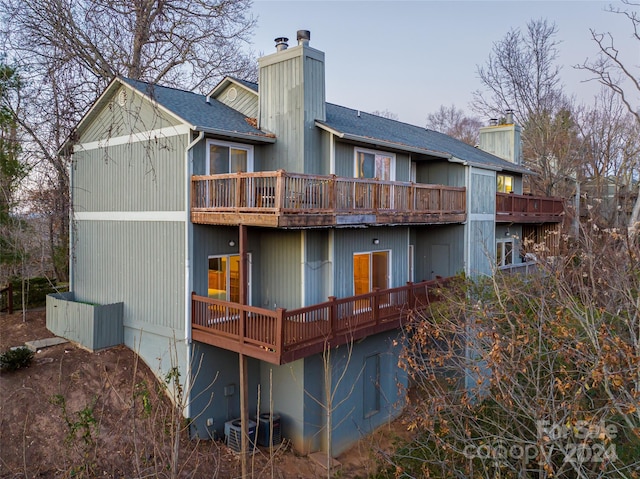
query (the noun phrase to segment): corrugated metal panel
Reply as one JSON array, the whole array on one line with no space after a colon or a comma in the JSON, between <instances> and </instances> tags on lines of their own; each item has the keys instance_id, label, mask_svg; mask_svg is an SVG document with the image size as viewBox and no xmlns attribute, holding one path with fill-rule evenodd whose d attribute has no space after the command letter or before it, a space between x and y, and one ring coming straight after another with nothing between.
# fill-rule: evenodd
<instances>
[{"instance_id":1,"label":"corrugated metal panel","mask_svg":"<svg viewBox=\"0 0 640 479\"><path fill-rule=\"evenodd\" d=\"M252 118L256 118L258 114L258 97L256 93L248 91L245 89L233 84L231 84L224 89L220 94L216 96L217 100L242 113L246 116ZM235 94L230 90L235 89Z\"/></svg>"},{"instance_id":2,"label":"corrugated metal panel","mask_svg":"<svg viewBox=\"0 0 640 479\"><path fill-rule=\"evenodd\" d=\"M400 227L355 229L336 229L334 236L334 295L338 297L352 296L354 292L353 277L353 254L357 252L365 252L391 250L391 282L390 287L395 287L405 285L408 279L408 243L409 237L408 228ZM378 245L373 244L373 238L380 240Z\"/></svg>"},{"instance_id":3,"label":"corrugated metal panel","mask_svg":"<svg viewBox=\"0 0 640 479\"><path fill-rule=\"evenodd\" d=\"M47 316L46 321L48 329L57 335L78 343L93 351L121 344L124 340L123 317L123 303L104 305L98 305L75 302L73 293L68 293L47 295Z\"/></svg>"},{"instance_id":4,"label":"corrugated metal panel","mask_svg":"<svg viewBox=\"0 0 640 479\"><path fill-rule=\"evenodd\" d=\"M179 124L176 119L150 103L127 88L120 88L113 96L107 107L103 109L83 132L79 142L88 142L128 135L134 132L141 132L153 130ZM119 102L121 91L125 91L126 101L122 107Z\"/></svg>"},{"instance_id":5,"label":"corrugated metal panel","mask_svg":"<svg viewBox=\"0 0 640 479\"><path fill-rule=\"evenodd\" d=\"M74 179L73 200L75 212L116 211L184 211L184 173L185 149L187 145L187 135L181 135L150 142L139 142L74 153Z\"/></svg>"},{"instance_id":6,"label":"corrugated metal panel","mask_svg":"<svg viewBox=\"0 0 640 479\"><path fill-rule=\"evenodd\" d=\"M471 186L469 190L469 213L474 214L495 214L496 198L496 182L495 173L487 174L479 173L472 169L471 178Z\"/></svg>"},{"instance_id":7,"label":"corrugated metal panel","mask_svg":"<svg viewBox=\"0 0 640 479\"><path fill-rule=\"evenodd\" d=\"M73 257L74 290L76 300L102 304L124 302L124 324L135 328L139 326L169 336L174 330L177 339L184 337L184 223L171 222L78 221L75 225L76 230Z\"/></svg>"}]
</instances>

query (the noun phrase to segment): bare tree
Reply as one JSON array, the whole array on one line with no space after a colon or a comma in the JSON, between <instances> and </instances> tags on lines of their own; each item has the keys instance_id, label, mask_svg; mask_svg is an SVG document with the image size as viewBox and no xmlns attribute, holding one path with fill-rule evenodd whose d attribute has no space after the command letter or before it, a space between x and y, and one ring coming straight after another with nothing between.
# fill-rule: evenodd
<instances>
[{"instance_id":1,"label":"bare tree","mask_svg":"<svg viewBox=\"0 0 640 479\"><path fill-rule=\"evenodd\" d=\"M3 28L2 34L9 55L14 56L23 75L24 95L29 101L17 106L25 113L19 116L17 108L11 112L25 138L23 156L31 166L38 183L34 190L47 192L47 203L39 205L50 220L50 256L55 259L55 270L59 279L67 279L69 197L68 158L59 156L58 151L95 98L116 75L204 92L208 91L225 74L255 80L256 70L250 54L244 52L243 47L256 22L249 14L250 0L169 0L160 2L152 0L35 0L28 2L16 0L0 0L0 12Z\"/></svg>"},{"instance_id":2,"label":"bare tree","mask_svg":"<svg viewBox=\"0 0 640 479\"><path fill-rule=\"evenodd\" d=\"M417 434L393 457L391 471L403 470L403 477L551 478L588 478L631 477L628 472L639 468L640 427L640 351L637 295L640 264L637 247L629 245L617 231L604 232L591 227L565 259L545 266L538 274L525 277L498 275L486 282L461 279L440 292L442 298L426 315L417 315L407 332L407 347L402 360L415 386L408 424Z\"/></svg>"},{"instance_id":3,"label":"bare tree","mask_svg":"<svg viewBox=\"0 0 640 479\"><path fill-rule=\"evenodd\" d=\"M616 227L627 226L628 215L633 205L631 194L635 192L634 181L637 177L640 166L640 125L627 110L622 102L613 91L603 88L592 106L579 109L576 116L581 144L580 154L582 158L580 179L583 183L581 190L583 201L590 210L590 216L603 226Z\"/></svg>"},{"instance_id":4,"label":"bare tree","mask_svg":"<svg viewBox=\"0 0 640 479\"><path fill-rule=\"evenodd\" d=\"M531 189L537 194L568 196L573 183L566 180L573 176L578 159L576 155L577 139L571 102L565 97L560 79L560 68L557 64L558 48L556 25L541 19L529 21L524 32L518 29L510 30L503 39L495 43L486 64L476 68L484 90L474 92L474 108L478 113L496 118L507 109L512 109L517 120L523 127L523 152L525 163L540 175L531 178Z\"/></svg>"},{"instance_id":5,"label":"bare tree","mask_svg":"<svg viewBox=\"0 0 640 479\"><path fill-rule=\"evenodd\" d=\"M448 107L442 105L438 111L430 114L427 117L426 127L433 130L446 134L473 146L477 145L479 140L479 130L482 125L480 118L472 116L467 116L463 110L457 108L453 104Z\"/></svg>"},{"instance_id":6,"label":"bare tree","mask_svg":"<svg viewBox=\"0 0 640 479\"><path fill-rule=\"evenodd\" d=\"M592 73L593 78L612 91L624 105L629 113L640 125L640 112L637 97L640 92L640 78L636 56L636 52L624 52L618 48L612 33L601 33L591 28L591 36L598 49L598 56L594 59L586 61L577 67ZM610 6L610 12L626 18L630 27L632 36L635 40L640 41L640 3L628 0L621 0L626 9ZM640 223L640 194L639 194L628 222L629 233L634 238L638 235Z\"/></svg>"},{"instance_id":7,"label":"bare tree","mask_svg":"<svg viewBox=\"0 0 640 479\"><path fill-rule=\"evenodd\" d=\"M393 120L399 120L399 116L395 113L392 112L387 109L383 110L376 110L371 112L372 115L374 115Z\"/></svg>"}]
</instances>

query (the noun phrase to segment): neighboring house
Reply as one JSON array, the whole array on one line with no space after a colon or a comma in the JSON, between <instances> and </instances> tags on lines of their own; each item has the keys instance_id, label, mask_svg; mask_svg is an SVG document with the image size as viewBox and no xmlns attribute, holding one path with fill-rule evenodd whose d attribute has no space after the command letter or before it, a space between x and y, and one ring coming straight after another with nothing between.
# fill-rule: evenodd
<instances>
[{"instance_id":1,"label":"neighboring house","mask_svg":"<svg viewBox=\"0 0 640 479\"><path fill-rule=\"evenodd\" d=\"M589 218L604 227L627 227L637 198L638 191L637 184L621 176L594 178L582 181L580 185L580 217Z\"/></svg>"},{"instance_id":2,"label":"neighboring house","mask_svg":"<svg viewBox=\"0 0 640 479\"><path fill-rule=\"evenodd\" d=\"M434 279L462 273L492 275L498 248L500 264L521 262L514 239L522 235L526 224L553 231L561 218L561 200L520 196L525 168L439 133L333 104L325 101L324 53L309 46L308 32L300 31L298 45L288 49L281 40L275 53L259 59L259 85L227 77L206 96L122 78L113 81L78 125L74 136L71 181L73 216L70 294L51 299L46 316L55 333L80 338L71 320L91 304L112 305L121 322L114 332L94 332L93 339L110 336L135 350L161 376L177 365L191 401L184 415L193 419L193 433L201 437L221 437L225 422L240 415L239 353L251 358L247 363L250 411L273 411L281 415L282 432L301 453L322 449L330 431L333 455L400 413L407 376L398 368L399 330L409 308L425 300ZM495 200L500 177L512 183L506 200ZM336 396L328 414L325 400L327 386Z\"/></svg>"}]
</instances>

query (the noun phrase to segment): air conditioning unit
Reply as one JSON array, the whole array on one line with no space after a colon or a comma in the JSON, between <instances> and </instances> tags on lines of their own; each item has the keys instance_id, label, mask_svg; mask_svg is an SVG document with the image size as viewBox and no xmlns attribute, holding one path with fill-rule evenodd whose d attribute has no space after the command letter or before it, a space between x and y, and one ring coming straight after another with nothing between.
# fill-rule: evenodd
<instances>
[{"instance_id":1,"label":"air conditioning unit","mask_svg":"<svg viewBox=\"0 0 640 479\"><path fill-rule=\"evenodd\" d=\"M241 419L237 419L225 422L224 430L226 443L227 445L233 452L240 453L242 448L242 442ZM255 446L256 430L256 421L249 420L247 431L249 439L249 445L250 453L254 450Z\"/></svg>"},{"instance_id":2,"label":"air conditioning unit","mask_svg":"<svg viewBox=\"0 0 640 479\"><path fill-rule=\"evenodd\" d=\"M280 444L282 439L281 432L281 426L280 415L275 413L272 414L268 413L262 413L258 418L258 438L257 436L258 445L265 447L269 447L271 445L275 445ZM272 430L271 428L270 419L272 422Z\"/></svg>"}]
</instances>

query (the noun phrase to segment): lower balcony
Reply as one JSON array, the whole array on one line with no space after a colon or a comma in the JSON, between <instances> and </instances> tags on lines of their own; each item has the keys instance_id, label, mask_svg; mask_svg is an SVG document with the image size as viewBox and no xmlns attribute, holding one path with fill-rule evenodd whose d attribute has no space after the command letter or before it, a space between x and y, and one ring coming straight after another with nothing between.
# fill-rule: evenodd
<instances>
[{"instance_id":1,"label":"lower balcony","mask_svg":"<svg viewBox=\"0 0 640 479\"><path fill-rule=\"evenodd\" d=\"M466 220L466 188L368 179L298 174L279 171L227 174L192 177L192 190L191 219L193 223L224 225L243 225L287 228L301 228L372 225L461 223Z\"/></svg>"},{"instance_id":2,"label":"lower balcony","mask_svg":"<svg viewBox=\"0 0 640 479\"><path fill-rule=\"evenodd\" d=\"M564 214L564 200L560 198L524 195L520 195L511 193L497 193L496 198L496 222L501 223L553 223L561 222Z\"/></svg>"},{"instance_id":3,"label":"lower balcony","mask_svg":"<svg viewBox=\"0 0 640 479\"><path fill-rule=\"evenodd\" d=\"M198 296L192 294L192 338L197 341L240 353L274 364L283 364L321 352L327 347L334 347L378 333L399 328L408 318L410 312L424 308L438 298L438 288L447 283L447 279L408 284L402 287L374 291L369 293L340 299L331 296L327 302L292 310L281 309L271 310Z\"/></svg>"}]
</instances>

